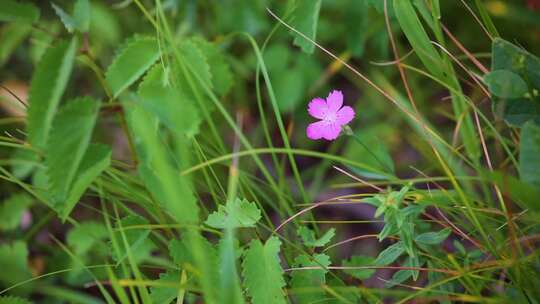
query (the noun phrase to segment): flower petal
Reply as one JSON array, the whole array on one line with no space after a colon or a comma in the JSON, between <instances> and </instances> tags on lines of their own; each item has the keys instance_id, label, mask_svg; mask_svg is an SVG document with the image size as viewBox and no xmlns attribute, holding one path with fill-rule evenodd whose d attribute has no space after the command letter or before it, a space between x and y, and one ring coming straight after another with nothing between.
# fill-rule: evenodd
<instances>
[{"instance_id":1,"label":"flower petal","mask_svg":"<svg viewBox=\"0 0 540 304\"><path fill-rule=\"evenodd\" d=\"M309 139L316 140L321 138L324 136L326 124L324 121L320 121L313 123L309 124L306 130L307 135Z\"/></svg>"},{"instance_id":2,"label":"flower petal","mask_svg":"<svg viewBox=\"0 0 540 304\"><path fill-rule=\"evenodd\" d=\"M335 113L336 112L340 109L343 104L343 95L341 91L337 90L333 90L328 96L326 99L326 101L328 105L328 109L333 112Z\"/></svg>"},{"instance_id":3,"label":"flower petal","mask_svg":"<svg viewBox=\"0 0 540 304\"><path fill-rule=\"evenodd\" d=\"M341 131L341 126L335 123L326 123L325 128L324 126L323 138L327 140L335 140L339 135Z\"/></svg>"},{"instance_id":4,"label":"flower petal","mask_svg":"<svg viewBox=\"0 0 540 304\"><path fill-rule=\"evenodd\" d=\"M349 106L345 106L339 110L336 115L336 123L340 125L345 125L349 123L355 117L355 113L353 109Z\"/></svg>"},{"instance_id":5,"label":"flower petal","mask_svg":"<svg viewBox=\"0 0 540 304\"><path fill-rule=\"evenodd\" d=\"M308 105L308 113L312 116L319 119L324 119L327 115L328 111L328 107L326 102L324 99L320 98L315 98L311 100L311 101Z\"/></svg>"}]
</instances>

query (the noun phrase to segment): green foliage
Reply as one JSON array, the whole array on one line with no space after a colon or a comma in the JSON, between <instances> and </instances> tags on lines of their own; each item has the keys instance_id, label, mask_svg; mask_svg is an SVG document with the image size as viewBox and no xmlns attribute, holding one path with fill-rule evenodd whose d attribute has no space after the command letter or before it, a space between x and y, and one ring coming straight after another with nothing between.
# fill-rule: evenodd
<instances>
[{"instance_id":1,"label":"green foliage","mask_svg":"<svg viewBox=\"0 0 540 304\"><path fill-rule=\"evenodd\" d=\"M305 246L310 247L323 247L332 240L335 234L335 229L333 228L328 229L320 238L316 238L314 231L309 228L305 226L300 226L297 231L298 234L301 238Z\"/></svg>"},{"instance_id":2,"label":"green foliage","mask_svg":"<svg viewBox=\"0 0 540 304\"><path fill-rule=\"evenodd\" d=\"M25 39L30 33L31 29L31 25L23 22L14 22L4 26L0 32L0 67L3 66L17 48Z\"/></svg>"},{"instance_id":3,"label":"green foliage","mask_svg":"<svg viewBox=\"0 0 540 304\"><path fill-rule=\"evenodd\" d=\"M32 205L33 201L32 197L25 193L16 193L18 194L13 194L3 202L0 205L0 230L11 230L16 229L20 225L22 218L24 212Z\"/></svg>"},{"instance_id":4,"label":"green foliage","mask_svg":"<svg viewBox=\"0 0 540 304\"><path fill-rule=\"evenodd\" d=\"M106 80L112 91L113 96L117 97L147 71L160 56L160 51L156 40L150 37L135 36L134 38L128 39L118 51L116 56L111 64L108 68L105 75Z\"/></svg>"},{"instance_id":5,"label":"green foliage","mask_svg":"<svg viewBox=\"0 0 540 304\"><path fill-rule=\"evenodd\" d=\"M175 270L171 270L160 274L158 280L153 282L157 285L150 288L150 295L153 303L171 303L178 295L178 291L176 287L180 284L181 275L179 271Z\"/></svg>"},{"instance_id":6,"label":"green foliage","mask_svg":"<svg viewBox=\"0 0 540 304\"><path fill-rule=\"evenodd\" d=\"M405 246L403 242L399 241L386 248L386 249L380 252L375 262L376 265L380 265L382 266L391 264L405 252Z\"/></svg>"},{"instance_id":7,"label":"green foliage","mask_svg":"<svg viewBox=\"0 0 540 304\"><path fill-rule=\"evenodd\" d=\"M312 40L316 40L317 26L322 0L295 0L294 19L293 24L294 28ZM300 47L305 52L309 54L313 53L315 47L313 43L296 33L293 33L294 39L294 44Z\"/></svg>"},{"instance_id":8,"label":"green foliage","mask_svg":"<svg viewBox=\"0 0 540 304\"><path fill-rule=\"evenodd\" d=\"M32 23L37 21L40 16L40 11L36 6L31 3L25 3L20 1L12 0L3 0L0 6L0 21L19 21L28 22Z\"/></svg>"},{"instance_id":9,"label":"green foliage","mask_svg":"<svg viewBox=\"0 0 540 304\"><path fill-rule=\"evenodd\" d=\"M530 120L534 121L536 124L540 124L540 96L538 92L540 91L540 59L517 46L502 39L498 38L493 41L492 46L492 73L497 73L497 78L487 82L491 91L494 95L493 100L498 113L502 112L504 119L510 124L520 126Z\"/></svg>"},{"instance_id":10,"label":"green foliage","mask_svg":"<svg viewBox=\"0 0 540 304\"><path fill-rule=\"evenodd\" d=\"M538 192L540 190L540 174L539 176L540 168L540 127L528 121L521 130L519 162L519 172L521 180L534 186Z\"/></svg>"},{"instance_id":11,"label":"green foliage","mask_svg":"<svg viewBox=\"0 0 540 304\"><path fill-rule=\"evenodd\" d=\"M129 254L132 254L135 261L140 262L148 258L155 246L149 238L150 230L144 227L149 224L145 218L135 215L130 215L121 219L117 225L113 236L118 244L121 244L118 252L114 252L113 257L116 262L121 262L128 257ZM122 232L127 240L127 248L123 243Z\"/></svg>"},{"instance_id":12,"label":"green foliage","mask_svg":"<svg viewBox=\"0 0 540 304\"><path fill-rule=\"evenodd\" d=\"M17 241L12 243L4 243L0 245L0 269L3 269L0 273L0 282L5 288L10 286L28 279L32 277L27 261L28 257L28 249L26 243L23 241ZM31 286L27 285L14 290L15 294L25 294Z\"/></svg>"},{"instance_id":13,"label":"green foliage","mask_svg":"<svg viewBox=\"0 0 540 304\"><path fill-rule=\"evenodd\" d=\"M77 174L89 145L93 129L96 122L99 106L99 102L90 98L86 97L68 102L64 107L62 107L54 119L50 136L47 143L46 152L45 163L47 167L47 173L50 193L53 200L52 204L63 217L67 216L70 210L65 209L65 202L69 195L73 184L77 178ZM77 125L77 129L72 127Z\"/></svg>"},{"instance_id":14,"label":"green foliage","mask_svg":"<svg viewBox=\"0 0 540 304\"><path fill-rule=\"evenodd\" d=\"M295 258L294 267L319 267L322 269L302 270L297 270L292 272L291 285L293 289L297 289L296 297L300 303L310 303L318 301L325 297L325 293L321 286L326 285L326 280L325 276L328 271L327 267L331 264L330 258L325 254L317 254L312 257L307 255L300 255Z\"/></svg>"},{"instance_id":15,"label":"green foliage","mask_svg":"<svg viewBox=\"0 0 540 304\"><path fill-rule=\"evenodd\" d=\"M218 210L209 215L207 221L206 219L205 224L211 227L220 229L231 228L235 228L254 227L261 217L261 213L255 203L251 203L245 199L236 198L236 199L228 201L225 206L221 205L218 206Z\"/></svg>"},{"instance_id":16,"label":"green foliage","mask_svg":"<svg viewBox=\"0 0 540 304\"><path fill-rule=\"evenodd\" d=\"M66 28L70 33L76 30L82 33L88 32L90 24L91 8L89 0L77 0L74 5L73 14L71 15L67 13L60 7L52 3L52 6Z\"/></svg>"},{"instance_id":17,"label":"green foliage","mask_svg":"<svg viewBox=\"0 0 540 304\"><path fill-rule=\"evenodd\" d=\"M50 48L44 54L33 75L29 95L28 122L27 127L29 143L38 148L43 148L47 142L52 122L62 95L67 85L71 71L77 47L77 41L74 37L70 42L61 42Z\"/></svg>"},{"instance_id":18,"label":"green foliage","mask_svg":"<svg viewBox=\"0 0 540 304\"><path fill-rule=\"evenodd\" d=\"M414 238L415 242L428 245L436 245L442 242L448 237L451 232L451 228L447 228L434 232L428 232L420 234Z\"/></svg>"},{"instance_id":19,"label":"green foliage","mask_svg":"<svg viewBox=\"0 0 540 304\"><path fill-rule=\"evenodd\" d=\"M74 253L79 255L83 255L89 252L94 246L98 246L102 245L102 241L108 237L108 232L106 228L102 223L91 221L87 221L79 224L68 232L66 239L68 245L73 248Z\"/></svg>"},{"instance_id":20,"label":"green foliage","mask_svg":"<svg viewBox=\"0 0 540 304\"><path fill-rule=\"evenodd\" d=\"M348 260L343 260L342 265L348 267L358 267L371 266L375 265L375 258L367 256L355 255ZM375 273L376 269L345 269L344 272L360 280L368 279Z\"/></svg>"},{"instance_id":21,"label":"green foliage","mask_svg":"<svg viewBox=\"0 0 540 304\"><path fill-rule=\"evenodd\" d=\"M202 52L207 61L212 79L212 83L217 94L222 95L226 95L230 90L233 84L233 76L226 57L216 44L208 42L208 41L201 37L193 37L191 40L196 47Z\"/></svg>"},{"instance_id":22,"label":"green foliage","mask_svg":"<svg viewBox=\"0 0 540 304\"><path fill-rule=\"evenodd\" d=\"M253 303L261 304L268 303L276 304L281 303L286 303L284 293L282 289L285 285L283 277L283 271L280 264L279 254L281 242L275 237L270 237L264 245L257 239L251 241L249 248L246 252L242 266L243 269L244 285Z\"/></svg>"},{"instance_id":23,"label":"green foliage","mask_svg":"<svg viewBox=\"0 0 540 304\"><path fill-rule=\"evenodd\" d=\"M24 298L12 296L0 296L0 304L29 304L34 303Z\"/></svg>"}]
</instances>

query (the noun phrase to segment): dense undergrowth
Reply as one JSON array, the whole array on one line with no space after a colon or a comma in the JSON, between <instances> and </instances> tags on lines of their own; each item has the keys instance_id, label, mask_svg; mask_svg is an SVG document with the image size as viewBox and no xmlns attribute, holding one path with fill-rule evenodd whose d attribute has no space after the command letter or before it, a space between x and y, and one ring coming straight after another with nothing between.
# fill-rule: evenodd
<instances>
[{"instance_id":1,"label":"dense undergrowth","mask_svg":"<svg viewBox=\"0 0 540 304\"><path fill-rule=\"evenodd\" d=\"M235 1L122 0L32 1L0 0L0 81L2 116L0 120L0 303L431 303L435 302L536 303L540 301L539 255L540 183L540 59L540 4L536 1L345 0ZM307 110L309 101L335 90L343 91L345 104L355 109L356 115L333 141L308 139L306 128L313 121Z\"/></svg>"}]
</instances>

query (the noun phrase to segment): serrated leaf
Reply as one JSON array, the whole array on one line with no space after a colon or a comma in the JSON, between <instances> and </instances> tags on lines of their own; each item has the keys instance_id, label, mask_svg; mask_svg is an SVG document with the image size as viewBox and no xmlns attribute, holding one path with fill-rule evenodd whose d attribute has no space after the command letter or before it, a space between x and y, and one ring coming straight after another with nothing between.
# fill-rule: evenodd
<instances>
[{"instance_id":1,"label":"serrated leaf","mask_svg":"<svg viewBox=\"0 0 540 304\"><path fill-rule=\"evenodd\" d=\"M519 169L520 179L525 182L533 186L540 191L540 127L530 122L524 125L521 131L520 142ZM532 209L539 209L537 206ZM535 205L539 205L537 201Z\"/></svg>"},{"instance_id":2,"label":"serrated leaf","mask_svg":"<svg viewBox=\"0 0 540 304\"><path fill-rule=\"evenodd\" d=\"M199 113L192 100L190 100L178 89L165 84L165 72L161 65L156 65L148 74L140 85L138 92L140 99L136 101L147 111L152 113L159 118L160 121L166 125L176 134L180 134L192 137L198 133L201 121Z\"/></svg>"},{"instance_id":3,"label":"serrated leaf","mask_svg":"<svg viewBox=\"0 0 540 304\"><path fill-rule=\"evenodd\" d=\"M321 269L305 270L297 270L292 272L292 278L290 284L293 289L300 289L295 293L295 297L298 299L299 303L310 303L318 301L326 295L322 287L326 282L325 276L328 271L326 268L331 264L330 258L325 254L317 254L312 257L307 255L301 255L296 257L295 260L294 267L321 267Z\"/></svg>"},{"instance_id":4,"label":"serrated leaf","mask_svg":"<svg viewBox=\"0 0 540 304\"><path fill-rule=\"evenodd\" d=\"M12 296L0 296L0 304L29 304L34 303L24 298Z\"/></svg>"},{"instance_id":5,"label":"serrated leaf","mask_svg":"<svg viewBox=\"0 0 540 304\"><path fill-rule=\"evenodd\" d=\"M193 73L196 73L201 80L210 88L212 88L212 77L211 68L209 64L208 59L197 44L191 40L186 40L179 44L179 49L181 54L183 58L183 62L189 65L191 69L189 70Z\"/></svg>"},{"instance_id":6,"label":"serrated leaf","mask_svg":"<svg viewBox=\"0 0 540 304\"><path fill-rule=\"evenodd\" d=\"M141 106L134 104L125 104L125 108L128 125L133 135L135 141L135 145L140 161L138 168L139 175L148 189L156 199L173 217L179 224L193 224L199 222L199 209L196 198L194 196L187 177L180 175L170 159L170 155L158 134L158 129L154 126L157 119L155 115L144 110Z\"/></svg>"},{"instance_id":7,"label":"serrated leaf","mask_svg":"<svg viewBox=\"0 0 540 304\"><path fill-rule=\"evenodd\" d=\"M76 39L74 38L70 43L66 42L61 42L50 48L46 51L34 72L29 93L29 104L27 122L28 139L31 144L38 148L43 148L47 142L48 136L54 116L70 75L77 47Z\"/></svg>"},{"instance_id":8,"label":"serrated leaf","mask_svg":"<svg viewBox=\"0 0 540 304\"><path fill-rule=\"evenodd\" d=\"M159 274L159 279L154 281L157 285L150 287L150 296L153 303L170 303L177 298L178 294L178 289L180 285L180 281L181 275L180 271L176 270L167 270L167 272Z\"/></svg>"},{"instance_id":9,"label":"serrated leaf","mask_svg":"<svg viewBox=\"0 0 540 304\"><path fill-rule=\"evenodd\" d=\"M490 72L484 76L484 81L487 85L491 93L499 97L504 98L518 98L523 97L528 92L528 88L526 82L517 74L507 70L495 70Z\"/></svg>"},{"instance_id":10,"label":"serrated leaf","mask_svg":"<svg viewBox=\"0 0 540 304\"><path fill-rule=\"evenodd\" d=\"M434 245L438 244L442 242L449 236L451 232L451 228L447 228L434 232L429 232L423 233L415 237L415 242L428 245Z\"/></svg>"},{"instance_id":11,"label":"serrated leaf","mask_svg":"<svg viewBox=\"0 0 540 304\"><path fill-rule=\"evenodd\" d=\"M39 9L35 5L31 3L21 3L20 1L10 0L3 0L0 6L0 21L21 21L33 23L39 19L40 13Z\"/></svg>"},{"instance_id":12,"label":"serrated leaf","mask_svg":"<svg viewBox=\"0 0 540 304\"><path fill-rule=\"evenodd\" d=\"M19 193L12 195L3 202L0 206L0 230L11 230L17 228L20 224L23 214L26 209L32 205L33 201L32 197L25 193Z\"/></svg>"},{"instance_id":13,"label":"serrated leaf","mask_svg":"<svg viewBox=\"0 0 540 304\"><path fill-rule=\"evenodd\" d=\"M296 7L293 14L293 27L300 32L312 40L316 39L317 26L322 0L300 0L296 2ZM294 41L294 45L299 46L304 52L309 54L313 53L315 45L314 47L313 43L293 31Z\"/></svg>"},{"instance_id":14,"label":"serrated leaf","mask_svg":"<svg viewBox=\"0 0 540 304\"><path fill-rule=\"evenodd\" d=\"M84 255L92 249L92 247L101 245L100 242L108 237L108 231L106 227L103 223L92 221L86 221L88 222L83 222L74 227L67 233L66 240L68 245L73 248L74 252L75 253L80 256Z\"/></svg>"},{"instance_id":15,"label":"serrated leaf","mask_svg":"<svg viewBox=\"0 0 540 304\"><path fill-rule=\"evenodd\" d=\"M51 3L52 6L55 12L60 19L61 21L64 25L67 31L71 33L74 31L77 26L75 21L72 16L65 11L60 7L57 5L53 3Z\"/></svg>"},{"instance_id":16,"label":"serrated leaf","mask_svg":"<svg viewBox=\"0 0 540 304\"><path fill-rule=\"evenodd\" d=\"M190 39L201 51L206 58L210 71L213 87L218 95L226 95L232 86L233 82L233 75L224 55L222 51L213 43L211 43L201 37L197 37Z\"/></svg>"},{"instance_id":17,"label":"serrated leaf","mask_svg":"<svg viewBox=\"0 0 540 304\"><path fill-rule=\"evenodd\" d=\"M403 243L403 242L400 241L388 247L380 253L375 261L375 264L378 265L383 266L391 264L393 262L402 255L405 251L405 247Z\"/></svg>"},{"instance_id":18,"label":"serrated leaf","mask_svg":"<svg viewBox=\"0 0 540 304\"><path fill-rule=\"evenodd\" d=\"M374 266L375 264L375 258L368 256L355 255L348 260L344 260L342 263L343 266L351 267ZM375 273L376 269L345 269L344 272L358 279L363 280L368 279Z\"/></svg>"},{"instance_id":19,"label":"serrated leaf","mask_svg":"<svg viewBox=\"0 0 540 304\"><path fill-rule=\"evenodd\" d=\"M117 97L147 71L159 57L160 53L157 41L153 38L149 37L140 37L136 36L128 40L118 52L111 65L109 66L105 75L106 80L112 90L114 97Z\"/></svg>"},{"instance_id":20,"label":"serrated leaf","mask_svg":"<svg viewBox=\"0 0 540 304\"><path fill-rule=\"evenodd\" d=\"M210 214L205 222L205 224L211 227L220 229L231 228L237 228L254 227L261 217L261 213L255 203L251 203L245 199L236 198L236 199L228 201L225 206L219 204L218 210Z\"/></svg>"},{"instance_id":21,"label":"serrated leaf","mask_svg":"<svg viewBox=\"0 0 540 304\"><path fill-rule=\"evenodd\" d=\"M308 247L322 247L331 241L335 234L335 229L331 228L324 233L321 237L317 239L315 235L314 231L305 226L300 226L297 231L298 235L302 238L304 245Z\"/></svg>"},{"instance_id":22,"label":"serrated leaf","mask_svg":"<svg viewBox=\"0 0 540 304\"><path fill-rule=\"evenodd\" d=\"M254 304L275 304L286 303L283 288L285 284L283 277L283 271L280 264L279 254L281 242L277 237L270 237L264 245L257 239L251 241L249 248L246 252L242 266L243 266L244 285Z\"/></svg>"},{"instance_id":23,"label":"serrated leaf","mask_svg":"<svg viewBox=\"0 0 540 304\"><path fill-rule=\"evenodd\" d=\"M0 67L2 67L7 61L20 44L24 41L29 34L32 28L30 24L18 22L14 22L9 24L3 25L0 31Z\"/></svg>"},{"instance_id":24,"label":"serrated leaf","mask_svg":"<svg viewBox=\"0 0 540 304\"><path fill-rule=\"evenodd\" d=\"M6 243L0 245L0 269L3 269L0 273L0 281L3 286L10 286L28 279L32 276L27 262L28 256L27 244L22 241L17 241L10 244ZM22 290L16 289L18 294L25 292L31 286L27 286Z\"/></svg>"},{"instance_id":25,"label":"serrated leaf","mask_svg":"<svg viewBox=\"0 0 540 304\"><path fill-rule=\"evenodd\" d=\"M67 213L63 209L64 205L77 174L79 167L88 147L96 121L99 108L99 102L88 97L83 97L69 102L60 110L54 119L50 136L47 143L45 161L47 171L49 186L57 211L62 214Z\"/></svg>"},{"instance_id":26,"label":"serrated leaf","mask_svg":"<svg viewBox=\"0 0 540 304\"><path fill-rule=\"evenodd\" d=\"M90 144L81 161L75 178L72 185L68 196L64 204L62 211L62 219L65 220L84 193L94 180L106 169L110 166L110 161L112 153L112 149L107 146L99 144Z\"/></svg>"}]
</instances>

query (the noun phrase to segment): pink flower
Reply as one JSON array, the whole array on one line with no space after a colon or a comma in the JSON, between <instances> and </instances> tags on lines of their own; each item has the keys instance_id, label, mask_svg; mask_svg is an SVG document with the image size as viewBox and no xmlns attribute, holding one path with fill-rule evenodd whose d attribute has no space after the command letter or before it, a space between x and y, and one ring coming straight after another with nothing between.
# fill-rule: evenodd
<instances>
[{"instance_id":1,"label":"pink flower","mask_svg":"<svg viewBox=\"0 0 540 304\"><path fill-rule=\"evenodd\" d=\"M315 140L323 138L327 140L335 140L339 135L343 126L349 123L354 118L355 114L354 110L351 107L347 106L342 107L343 103L343 95L341 91L333 90L325 100L321 98L315 98L308 104L308 113L315 118L320 119L320 121L309 124L306 131L308 138Z\"/></svg>"}]
</instances>

